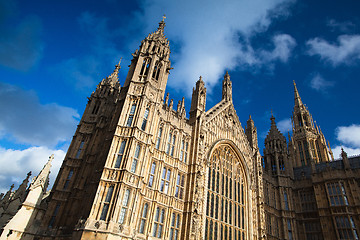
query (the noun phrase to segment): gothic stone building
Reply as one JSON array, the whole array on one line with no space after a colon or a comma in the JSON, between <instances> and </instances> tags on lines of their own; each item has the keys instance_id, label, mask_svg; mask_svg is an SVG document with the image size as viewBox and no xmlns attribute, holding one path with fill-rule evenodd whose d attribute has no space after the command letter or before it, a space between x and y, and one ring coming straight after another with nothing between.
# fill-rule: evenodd
<instances>
[{"instance_id":1,"label":"gothic stone building","mask_svg":"<svg viewBox=\"0 0 360 240\"><path fill-rule=\"evenodd\" d=\"M92 93L50 194L45 194L45 190L38 192L38 201L24 202L18 212L28 210L27 218L20 228L15 223L3 225L1 239L212 239L358 239L360 203L359 190L360 158L348 159L344 152L342 161L334 161L329 148L321 131L315 126L308 110L302 103L295 85L295 104L293 116L293 134L288 143L276 126L274 117L271 118L271 127L265 142L264 156L260 156L255 125L250 116L244 131L238 118L232 102L232 85L228 72L224 77L222 87L222 100L206 112L206 88L201 76L193 90L189 118L185 115L184 98L176 106L165 92L168 76L171 69L169 43L164 34L165 22L161 21L156 32L150 34L142 41L139 49L134 52L129 71L124 83L120 86L118 75L120 64L116 65L114 72L99 83L96 90ZM32 190L30 185L29 196Z\"/></svg>"}]
</instances>

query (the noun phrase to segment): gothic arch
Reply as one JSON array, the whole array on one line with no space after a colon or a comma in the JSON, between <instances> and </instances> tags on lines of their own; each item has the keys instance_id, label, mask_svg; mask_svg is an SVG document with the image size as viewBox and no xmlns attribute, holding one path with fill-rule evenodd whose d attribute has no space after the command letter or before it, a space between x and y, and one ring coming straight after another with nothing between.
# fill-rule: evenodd
<instances>
[{"instance_id":1,"label":"gothic arch","mask_svg":"<svg viewBox=\"0 0 360 240\"><path fill-rule=\"evenodd\" d=\"M252 204L250 172L243 155L234 142L230 140L219 140L213 144L207 154L207 166L205 187L206 191L204 219L205 228L204 229L204 235L205 239L233 239L239 240L252 239L252 213L251 209Z\"/></svg>"}]
</instances>

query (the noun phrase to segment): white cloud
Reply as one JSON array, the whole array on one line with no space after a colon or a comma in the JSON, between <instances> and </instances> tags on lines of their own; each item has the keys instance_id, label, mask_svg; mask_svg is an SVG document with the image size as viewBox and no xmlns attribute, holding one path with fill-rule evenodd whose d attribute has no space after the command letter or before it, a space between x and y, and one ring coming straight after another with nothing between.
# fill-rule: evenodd
<instances>
[{"instance_id":1,"label":"white cloud","mask_svg":"<svg viewBox=\"0 0 360 240\"><path fill-rule=\"evenodd\" d=\"M342 64L349 65L353 64L360 59L360 35L340 35L337 39L337 43L330 43L323 39L319 38L315 38L308 40L306 44L308 47L308 54L311 56L319 56L323 60L328 62L334 66L337 66Z\"/></svg>"},{"instance_id":2,"label":"white cloud","mask_svg":"<svg viewBox=\"0 0 360 240\"><path fill-rule=\"evenodd\" d=\"M22 18L22 16L17 16L14 14L17 10L16 4L5 0L0 0L0 30L1 34L0 41L0 64L12 68L23 71L27 71L28 70L38 63L42 56L43 50L43 43L41 38L42 26L40 19L35 16L26 16Z\"/></svg>"},{"instance_id":3,"label":"white cloud","mask_svg":"<svg viewBox=\"0 0 360 240\"><path fill-rule=\"evenodd\" d=\"M29 144L31 145L54 146L61 142L68 141L74 133L78 119L79 115L76 110L71 108L62 106L54 103L48 104L41 104L38 99L35 93L31 91L26 91L12 85L3 83L0 82L0 115L2 116L0 119L0 137L6 137L9 139L13 138L17 142Z\"/></svg>"},{"instance_id":4,"label":"white cloud","mask_svg":"<svg viewBox=\"0 0 360 240\"><path fill-rule=\"evenodd\" d=\"M341 154L342 150L341 151L342 147L346 153L347 153L348 157L355 155L359 155L360 153L360 148L354 148L343 146L337 146L332 149L332 150L334 158L334 159L338 159L341 158Z\"/></svg>"},{"instance_id":5,"label":"white cloud","mask_svg":"<svg viewBox=\"0 0 360 240\"><path fill-rule=\"evenodd\" d=\"M352 147L355 147L360 148L360 125L354 124L353 124L349 126L341 126L336 128L336 133L337 139L343 143L348 145Z\"/></svg>"},{"instance_id":6,"label":"white cloud","mask_svg":"<svg viewBox=\"0 0 360 240\"><path fill-rule=\"evenodd\" d=\"M334 82L325 80L319 73L315 73L310 82L310 84L311 88L312 88L319 91L324 91L328 88L333 86L334 84Z\"/></svg>"},{"instance_id":7,"label":"white cloud","mask_svg":"<svg viewBox=\"0 0 360 240\"><path fill-rule=\"evenodd\" d=\"M22 150L17 150L0 148L0 181L0 193L8 191L9 187L14 184L16 189L18 185L22 182L28 172L32 170L32 177L36 176L41 170L51 154L54 154L54 159L52 163L50 178L50 184L52 185L60 167L63 160L65 156L65 152L61 150L57 150L44 147L32 147Z\"/></svg>"},{"instance_id":8,"label":"white cloud","mask_svg":"<svg viewBox=\"0 0 360 240\"><path fill-rule=\"evenodd\" d=\"M292 126L291 119L289 118L287 118L282 120L277 123L278 128L283 134L288 132L292 130Z\"/></svg>"},{"instance_id":9,"label":"white cloud","mask_svg":"<svg viewBox=\"0 0 360 240\"><path fill-rule=\"evenodd\" d=\"M274 18L288 15L288 5L295 1L282 0L268 1L255 0L237 1L193 1L187 0L179 2L170 2L165 0L147 1L143 3L143 11L136 16L144 23L152 26L146 29L153 32L155 22L165 12L167 16L165 34L181 48L172 54L175 64L170 76L173 80L168 83L174 88L186 84L187 89L191 89L201 74L208 87L214 86L227 69L231 70L237 67L255 67L267 65L271 61L287 61L290 50L294 43L293 39L288 35L280 35L273 38L274 50L269 53L252 47L250 38L260 32L265 32ZM276 56L269 57L270 53Z\"/></svg>"},{"instance_id":10,"label":"white cloud","mask_svg":"<svg viewBox=\"0 0 360 240\"><path fill-rule=\"evenodd\" d=\"M327 26L331 28L333 32L334 31L338 31L343 32L345 33L350 32L355 29L356 29L356 25L353 23L349 21L341 22L339 22L334 19L330 19L327 23Z\"/></svg>"},{"instance_id":11,"label":"white cloud","mask_svg":"<svg viewBox=\"0 0 360 240\"><path fill-rule=\"evenodd\" d=\"M353 124L349 126L340 126L336 128L335 133L337 140L340 141L340 144L335 146L332 150L334 155L335 160L336 159L340 158L341 150L342 147L346 153L347 152L348 156L355 155L359 155L360 153L360 125L357 124Z\"/></svg>"}]
</instances>

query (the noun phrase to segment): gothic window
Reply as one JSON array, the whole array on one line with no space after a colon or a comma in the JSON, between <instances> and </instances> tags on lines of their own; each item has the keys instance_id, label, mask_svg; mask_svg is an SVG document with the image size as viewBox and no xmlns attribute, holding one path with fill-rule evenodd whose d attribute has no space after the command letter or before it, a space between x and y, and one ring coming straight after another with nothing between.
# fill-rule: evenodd
<instances>
[{"instance_id":1,"label":"gothic window","mask_svg":"<svg viewBox=\"0 0 360 240\"><path fill-rule=\"evenodd\" d=\"M207 226L205 232L206 239L238 239L239 235L244 237L245 240L247 226L246 213L247 205L245 193L246 183L245 171L241 166L241 160L233 149L228 145L219 145L213 152L210 158L210 165L208 173L207 194L207 203L206 216Z\"/></svg>"},{"instance_id":2,"label":"gothic window","mask_svg":"<svg viewBox=\"0 0 360 240\"><path fill-rule=\"evenodd\" d=\"M122 208L120 212L119 221L120 224L123 224L125 219L125 218L128 208L129 201L130 191L128 188L125 192L122 203Z\"/></svg>"},{"instance_id":3,"label":"gothic window","mask_svg":"<svg viewBox=\"0 0 360 240\"><path fill-rule=\"evenodd\" d=\"M271 160L272 172L273 175L276 175L277 172L276 161L274 157L275 156L271 156Z\"/></svg>"},{"instance_id":4,"label":"gothic window","mask_svg":"<svg viewBox=\"0 0 360 240\"><path fill-rule=\"evenodd\" d=\"M154 219L153 230L152 236L155 237L160 238L162 237L162 233L164 225L165 215L165 209L163 208L157 207L156 210Z\"/></svg>"},{"instance_id":5,"label":"gothic window","mask_svg":"<svg viewBox=\"0 0 360 240\"><path fill-rule=\"evenodd\" d=\"M171 172L170 168L164 167L163 169L162 178L161 180L160 191L165 193L166 194L168 193L170 182L170 178Z\"/></svg>"},{"instance_id":6,"label":"gothic window","mask_svg":"<svg viewBox=\"0 0 360 240\"><path fill-rule=\"evenodd\" d=\"M72 168L69 172L64 185L64 189L63 187L64 190L67 189L68 186L72 177L73 173L73 169Z\"/></svg>"},{"instance_id":7,"label":"gothic window","mask_svg":"<svg viewBox=\"0 0 360 240\"><path fill-rule=\"evenodd\" d=\"M183 199L184 189L185 179L184 181L185 176L184 175L179 173L177 177L176 187L175 196L176 197L180 199Z\"/></svg>"},{"instance_id":8,"label":"gothic window","mask_svg":"<svg viewBox=\"0 0 360 240\"><path fill-rule=\"evenodd\" d=\"M143 75L143 77L147 76L147 74L148 74L151 61L151 59L149 58L145 58L147 59L144 59L141 70L140 71L140 79Z\"/></svg>"},{"instance_id":9,"label":"gothic window","mask_svg":"<svg viewBox=\"0 0 360 240\"><path fill-rule=\"evenodd\" d=\"M84 146L84 140L82 140L79 147L77 152L75 158L79 159Z\"/></svg>"},{"instance_id":10,"label":"gothic window","mask_svg":"<svg viewBox=\"0 0 360 240\"><path fill-rule=\"evenodd\" d=\"M284 198L285 206L285 210L289 210L288 196L287 193L286 189L284 189Z\"/></svg>"},{"instance_id":11,"label":"gothic window","mask_svg":"<svg viewBox=\"0 0 360 240\"><path fill-rule=\"evenodd\" d=\"M304 166L306 165L303 153L302 146L302 144L299 140L298 144L299 152L300 157L301 165Z\"/></svg>"},{"instance_id":12,"label":"gothic window","mask_svg":"<svg viewBox=\"0 0 360 240\"><path fill-rule=\"evenodd\" d=\"M162 132L163 128L161 125L160 128L159 127L156 143L156 149L159 149L161 140Z\"/></svg>"},{"instance_id":13,"label":"gothic window","mask_svg":"<svg viewBox=\"0 0 360 240\"><path fill-rule=\"evenodd\" d=\"M107 212L108 214L109 207L113 192L114 188L114 187L112 184L108 189L103 205L102 211L101 213L100 220L106 220Z\"/></svg>"},{"instance_id":14,"label":"gothic window","mask_svg":"<svg viewBox=\"0 0 360 240\"><path fill-rule=\"evenodd\" d=\"M303 126L302 119L301 115L299 113L298 116L298 122L300 127Z\"/></svg>"},{"instance_id":15,"label":"gothic window","mask_svg":"<svg viewBox=\"0 0 360 240\"><path fill-rule=\"evenodd\" d=\"M289 218L287 221L288 230L288 234L289 240L292 240L293 239L292 232L291 222Z\"/></svg>"},{"instance_id":16,"label":"gothic window","mask_svg":"<svg viewBox=\"0 0 360 240\"><path fill-rule=\"evenodd\" d=\"M151 187L153 186L154 177L155 177L156 164L154 161L151 166L150 174L149 179L148 186Z\"/></svg>"},{"instance_id":17,"label":"gothic window","mask_svg":"<svg viewBox=\"0 0 360 240\"><path fill-rule=\"evenodd\" d=\"M355 225L352 217L349 218L348 216L337 216L335 217L336 227L339 234L339 239L359 239Z\"/></svg>"},{"instance_id":18,"label":"gothic window","mask_svg":"<svg viewBox=\"0 0 360 240\"><path fill-rule=\"evenodd\" d=\"M120 145L120 146L117 156L116 161L114 167L115 168L120 168L120 166L122 162L123 157L126 144L126 140L123 140Z\"/></svg>"},{"instance_id":19,"label":"gothic window","mask_svg":"<svg viewBox=\"0 0 360 240\"><path fill-rule=\"evenodd\" d=\"M146 108L145 112L144 113L143 121L141 126L141 130L145 131L146 126L148 118L149 112L149 108Z\"/></svg>"},{"instance_id":20,"label":"gothic window","mask_svg":"<svg viewBox=\"0 0 360 240\"><path fill-rule=\"evenodd\" d=\"M284 172L285 171L285 167L284 160L283 156L279 156L279 168L281 172Z\"/></svg>"},{"instance_id":21,"label":"gothic window","mask_svg":"<svg viewBox=\"0 0 360 240\"><path fill-rule=\"evenodd\" d=\"M128 118L126 125L128 127L130 127L132 124L136 108L136 103L134 102L131 107Z\"/></svg>"},{"instance_id":22,"label":"gothic window","mask_svg":"<svg viewBox=\"0 0 360 240\"><path fill-rule=\"evenodd\" d=\"M174 150L175 146L176 134L171 131L170 130L168 140L166 153L170 155L170 156L174 156Z\"/></svg>"},{"instance_id":23,"label":"gothic window","mask_svg":"<svg viewBox=\"0 0 360 240\"><path fill-rule=\"evenodd\" d=\"M319 161L320 162L322 162L322 158L321 151L319 146L319 142L317 141L316 140L316 145Z\"/></svg>"},{"instance_id":24,"label":"gothic window","mask_svg":"<svg viewBox=\"0 0 360 240\"><path fill-rule=\"evenodd\" d=\"M100 107L101 103L100 101L96 101L94 107L92 111L92 114L97 114Z\"/></svg>"},{"instance_id":25,"label":"gothic window","mask_svg":"<svg viewBox=\"0 0 360 240\"><path fill-rule=\"evenodd\" d=\"M328 197L329 195L330 205L332 206L336 206L349 205L344 186L342 182L337 182L333 183L327 183Z\"/></svg>"},{"instance_id":26,"label":"gothic window","mask_svg":"<svg viewBox=\"0 0 360 240\"><path fill-rule=\"evenodd\" d=\"M307 212L311 211L315 211L317 207L316 206L316 201L314 193L312 190L304 190L299 192L301 205L302 211Z\"/></svg>"},{"instance_id":27,"label":"gothic window","mask_svg":"<svg viewBox=\"0 0 360 240\"><path fill-rule=\"evenodd\" d=\"M179 239L180 225L180 214L178 213L172 213L172 216L170 230L170 234L169 239L171 240L175 240Z\"/></svg>"},{"instance_id":28,"label":"gothic window","mask_svg":"<svg viewBox=\"0 0 360 240\"><path fill-rule=\"evenodd\" d=\"M139 143L136 147L133 160L132 165L130 171L130 172L135 173L136 171L137 166L139 159L140 150L140 146Z\"/></svg>"},{"instance_id":29,"label":"gothic window","mask_svg":"<svg viewBox=\"0 0 360 240\"><path fill-rule=\"evenodd\" d=\"M147 219L148 211L148 205L149 207L148 203L145 203L143 207L143 208L140 221L139 229L139 233L142 233L142 235L145 231L145 227Z\"/></svg>"},{"instance_id":30,"label":"gothic window","mask_svg":"<svg viewBox=\"0 0 360 240\"><path fill-rule=\"evenodd\" d=\"M53 227L54 223L60 207L60 203L58 203L55 208L53 213L50 219L48 227L51 228Z\"/></svg>"},{"instance_id":31,"label":"gothic window","mask_svg":"<svg viewBox=\"0 0 360 240\"><path fill-rule=\"evenodd\" d=\"M155 64L155 65L152 76L153 79L158 80L159 78L159 76L161 68L161 64L158 60Z\"/></svg>"},{"instance_id":32,"label":"gothic window","mask_svg":"<svg viewBox=\"0 0 360 240\"><path fill-rule=\"evenodd\" d=\"M317 159L316 156L315 147L314 142L312 139L310 142L310 147L312 155L313 158L316 159ZM317 162L319 161L315 161Z\"/></svg>"},{"instance_id":33,"label":"gothic window","mask_svg":"<svg viewBox=\"0 0 360 240\"><path fill-rule=\"evenodd\" d=\"M187 161L188 149L188 143L184 138L181 143L181 147L180 158L181 161L185 162Z\"/></svg>"},{"instance_id":34,"label":"gothic window","mask_svg":"<svg viewBox=\"0 0 360 240\"><path fill-rule=\"evenodd\" d=\"M311 162L310 161L310 157L308 144L306 140L304 140L303 143L305 154L307 163Z\"/></svg>"}]
</instances>

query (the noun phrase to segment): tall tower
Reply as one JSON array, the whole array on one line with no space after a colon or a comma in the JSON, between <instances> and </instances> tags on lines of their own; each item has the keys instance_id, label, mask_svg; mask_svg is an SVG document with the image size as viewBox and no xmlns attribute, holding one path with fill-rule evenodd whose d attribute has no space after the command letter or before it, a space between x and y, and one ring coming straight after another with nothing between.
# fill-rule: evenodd
<instances>
[{"instance_id":1,"label":"tall tower","mask_svg":"<svg viewBox=\"0 0 360 240\"><path fill-rule=\"evenodd\" d=\"M325 162L330 161L329 153L332 158L332 153L328 149L324 135L314 123L313 119L306 106L303 104L296 86L295 81L294 82L294 88L295 102L292 119L293 129L293 137L291 141L292 149L289 150L294 153L295 158L294 167L309 165L313 165L320 162Z\"/></svg>"},{"instance_id":2,"label":"tall tower","mask_svg":"<svg viewBox=\"0 0 360 240\"><path fill-rule=\"evenodd\" d=\"M293 167L288 154L286 139L282 133L278 129L275 122L275 118L272 114L271 119L271 128L265 140L264 157L265 169L263 177L265 205L266 220L267 226L267 235L268 239L293 239L293 235L295 231L295 205L293 201L292 181L293 179Z\"/></svg>"},{"instance_id":3,"label":"tall tower","mask_svg":"<svg viewBox=\"0 0 360 240\"><path fill-rule=\"evenodd\" d=\"M285 175L290 175L292 170L292 165L288 159L287 146L286 139L282 133L278 129L275 122L275 117L272 115L270 119L271 121L271 127L269 132L265 140L264 158L265 160L265 171L274 176Z\"/></svg>"},{"instance_id":4,"label":"tall tower","mask_svg":"<svg viewBox=\"0 0 360 240\"><path fill-rule=\"evenodd\" d=\"M50 201L42 223L42 229L41 234L60 235L66 235L71 233L80 218L88 216L92 206L92 200L94 199L97 188L110 146L113 130L110 125L115 110L119 100L120 92L120 85L118 79L118 73L120 69L120 63L115 66L114 72L109 76L105 78L98 84L96 89L90 96L83 115L68 150L52 189L50 197Z\"/></svg>"}]
</instances>

